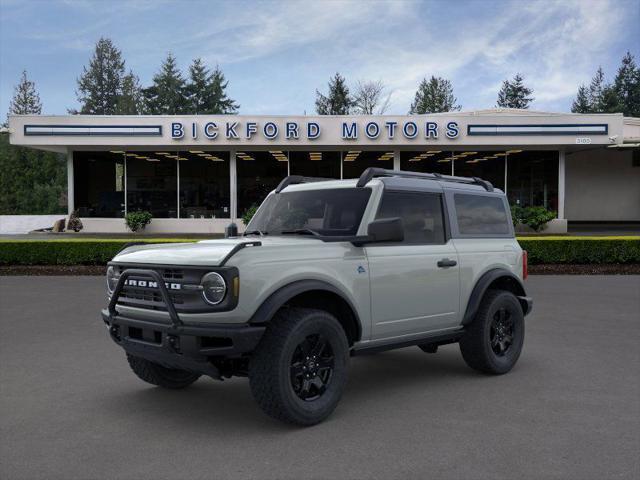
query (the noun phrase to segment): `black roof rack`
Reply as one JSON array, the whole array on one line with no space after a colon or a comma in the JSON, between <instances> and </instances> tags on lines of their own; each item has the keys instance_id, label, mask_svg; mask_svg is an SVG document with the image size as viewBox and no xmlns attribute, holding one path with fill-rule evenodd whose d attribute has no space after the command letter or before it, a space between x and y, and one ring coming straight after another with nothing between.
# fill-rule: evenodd
<instances>
[{"instance_id":1,"label":"black roof rack","mask_svg":"<svg viewBox=\"0 0 640 480\"><path fill-rule=\"evenodd\" d=\"M378 177L395 177L410 178L427 179L439 181L448 182L479 185L489 192L493 192L494 188L490 182L476 177L462 177L443 175L436 173L425 173L405 171L391 170L374 167L369 167L360 176L356 186L360 188L364 187L371 179Z\"/></svg>"},{"instance_id":2,"label":"black roof rack","mask_svg":"<svg viewBox=\"0 0 640 480\"><path fill-rule=\"evenodd\" d=\"M285 188L290 185L307 183L318 182L322 181L337 180L332 178L310 177L306 177L299 175L289 175L283 179L275 189L275 193L279 193Z\"/></svg>"}]
</instances>

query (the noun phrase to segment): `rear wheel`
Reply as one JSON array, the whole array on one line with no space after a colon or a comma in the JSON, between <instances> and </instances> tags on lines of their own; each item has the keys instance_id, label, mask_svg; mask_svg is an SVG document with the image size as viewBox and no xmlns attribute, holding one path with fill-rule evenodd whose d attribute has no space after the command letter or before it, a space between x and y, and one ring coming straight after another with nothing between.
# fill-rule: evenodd
<instances>
[{"instance_id":1,"label":"rear wheel","mask_svg":"<svg viewBox=\"0 0 640 480\"><path fill-rule=\"evenodd\" d=\"M490 290L485 296L477 314L459 343L464 360L470 367L485 373L494 374L504 374L511 370L517 361L521 353L524 340L524 318L522 308L517 298L511 292L498 290Z\"/></svg>"},{"instance_id":2,"label":"rear wheel","mask_svg":"<svg viewBox=\"0 0 640 480\"><path fill-rule=\"evenodd\" d=\"M170 389L180 389L188 387L198 379L200 375L192 372L175 369L170 369L145 359L127 354L127 359L130 366L134 373L142 380L150 384Z\"/></svg>"},{"instance_id":3,"label":"rear wheel","mask_svg":"<svg viewBox=\"0 0 640 480\"><path fill-rule=\"evenodd\" d=\"M257 402L269 416L290 423L301 425L313 425L323 420L333 412L341 396L347 380L348 350L348 342L343 328L334 316L322 310L301 308L284 308L274 317L250 361L249 376L252 393Z\"/></svg>"}]
</instances>

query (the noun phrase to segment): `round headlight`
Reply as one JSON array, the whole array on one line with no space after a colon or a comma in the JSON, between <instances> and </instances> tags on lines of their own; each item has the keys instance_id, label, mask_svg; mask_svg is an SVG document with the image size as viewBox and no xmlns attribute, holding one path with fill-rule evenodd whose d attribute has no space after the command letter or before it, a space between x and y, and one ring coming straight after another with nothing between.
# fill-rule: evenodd
<instances>
[{"instance_id":1,"label":"round headlight","mask_svg":"<svg viewBox=\"0 0 640 480\"><path fill-rule=\"evenodd\" d=\"M116 274L115 268L113 266L109 266L107 270L106 277L107 289L110 295L111 294L112 294L116 286L118 281L118 277Z\"/></svg>"},{"instance_id":2,"label":"round headlight","mask_svg":"<svg viewBox=\"0 0 640 480\"><path fill-rule=\"evenodd\" d=\"M224 278L219 273L211 272L203 276L201 283L203 288L202 294L206 302L212 305L217 305L224 299L227 288Z\"/></svg>"}]
</instances>

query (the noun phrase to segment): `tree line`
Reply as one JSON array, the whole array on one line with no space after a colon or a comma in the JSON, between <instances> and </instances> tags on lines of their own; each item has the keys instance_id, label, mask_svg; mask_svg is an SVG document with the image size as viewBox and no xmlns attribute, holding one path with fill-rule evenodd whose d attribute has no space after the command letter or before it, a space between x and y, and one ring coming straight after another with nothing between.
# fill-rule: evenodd
<instances>
[{"instance_id":1,"label":"tree line","mask_svg":"<svg viewBox=\"0 0 640 480\"><path fill-rule=\"evenodd\" d=\"M200 59L193 59L186 76L178 68L176 58L171 54L167 55L149 86L143 87L135 74L127 68L121 51L107 38L101 38L97 43L91 58L78 79L76 92L80 108L68 111L74 113L103 115L122 114L236 114L241 106L227 95L228 82L218 65L211 69ZM9 145L8 135L0 135L0 214L64 213L66 209L66 159L62 155ZM579 87L571 108L573 113L602 113L623 112L625 116L640 117L640 70L636 65L634 56L627 52L612 81L608 83L603 69L599 67L590 83ZM327 94L316 90L315 108L319 115L376 114L386 113L392 94L382 81L358 81L350 89L345 78L337 73L329 80ZM420 81L408 114L425 114L461 110L450 80L433 75ZM496 107L526 109L533 103L533 89L526 85L523 76L517 73L512 79L504 80L497 96ZM9 107L9 114L42 114L42 104L35 85L23 70Z\"/></svg>"},{"instance_id":2,"label":"tree line","mask_svg":"<svg viewBox=\"0 0 640 480\"><path fill-rule=\"evenodd\" d=\"M168 114L232 114L237 112L239 105L227 96L226 91L228 84L223 73L217 65L211 71L200 58L194 59L189 67L186 78L177 66L176 58L169 52L164 60L158 72L154 75L150 86L142 87L138 78L130 69L127 73L122 53L109 38L101 38L97 43L92 57L77 81L77 98L81 106L79 110L70 110L71 113L106 115Z\"/></svg>"}]
</instances>

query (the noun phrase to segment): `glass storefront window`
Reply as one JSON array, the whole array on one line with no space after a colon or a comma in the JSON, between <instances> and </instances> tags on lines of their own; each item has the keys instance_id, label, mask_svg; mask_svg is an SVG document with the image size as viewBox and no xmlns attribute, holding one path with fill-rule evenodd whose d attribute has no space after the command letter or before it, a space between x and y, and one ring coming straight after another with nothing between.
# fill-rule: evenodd
<instances>
[{"instance_id":1,"label":"glass storefront window","mask_svg":"<svg viewBox=\"0 0 640 480\"><path fill-rule=\"evenodd\" d=\"M289 151L290 171L290 175L300 175L310 177L333 178L340 179L340 152L332 151L315 151L311 152L305 151Z\"/></svg>"},{"instance_id":2,"label":"glass storefront window","mask_svg":"<svg viewBox=\"0 0 640 480\"><path fill-rule=\"evenodd\" d=\"M81 217L92 217L123 218L125 209L124 200L124 153L100 152L84 152L80 151L73 154L74 174L74 204Z\"/></svg>"},{"instance_id":3,"label":"glass storefront window","mask_svg":"<svg viewBox=\"0 0 640 480\"><path fill-rule=\"evenodd\" d=\"M507 165L507 195L511 205L530 206L543 206L550 210L557 211L558 205L558 170L559 156L557 151L525 151L513 150L508 152Z\"/></svg>"},{"instance_id":4,"label":"glass storefront window","mask_svg":"<svg viewBox=\"0 0 640 480\"><path fill-rule=\"evenodd\" d=\"M363 171L370 167L376 167L388 169L393 169L393 151L368 151L353 150L343 152L343 179L359 178Z\"/></svg>"},{"instance_id":5,"label":"glass storefront window","mask_svg":"<svg viewBox=\"0 0 640 480\"><path fill-rule=\"evenodd\" d=\"M402 151L400 155L401 163L401 170L425 173L437 173L445 175L451 175L452 171L452 158L453 152L440 150L433 148L420 151Z\"/></svg>"},{"instance_id":6,"label":"glass storefront window","mask_svg":"<svg viewBox=\"0 0 640 480\"><path fill-rule=\"evenodd\" d=\"M287 153L280 151L259 151L247 152L237 152L236 158L237 176L237 199L238 203L237 210L239 218L253 205L260 205L269 192L275 188L288 174L288 168Z\"/></svg>"},{"instance_id":7,"label":"glass storefront window","mask_svg":"<svg viewBox=\"0 0 640 480\"><path fill-rule=\"evenodd\" d=\"M173 152L150 152L127 152L127 165L127 211L148 211L156 218L177 218L177 159L178 155Z\"/></svg>"},{"instance_id":8,"label":"glass storefront window","mask_svg":"<svg viewBox=\"0 0 640 480\"><path fill-rule=\"evenodd\" d=\"M504 191L505 177L505 151L479 151L470 150L466 151L456 151L453 156L454 160L454 173L456 176L469 177L479 177L492 183L492 185Z\"/></svg>"},{"instance_id":9,"label":"glass storefront window","mask_svg":"<svg viewBox=\"0 0 640 480\"><path fill-rule=\"evenodd\" d=\"M178 152L180 211L180 218L230 218L230 197L229 152L216 152L193 150L194 151Z\"/></svg>"}]
</instances>

